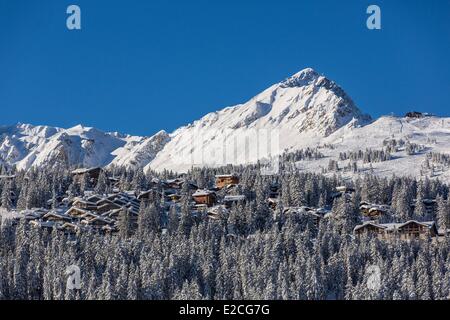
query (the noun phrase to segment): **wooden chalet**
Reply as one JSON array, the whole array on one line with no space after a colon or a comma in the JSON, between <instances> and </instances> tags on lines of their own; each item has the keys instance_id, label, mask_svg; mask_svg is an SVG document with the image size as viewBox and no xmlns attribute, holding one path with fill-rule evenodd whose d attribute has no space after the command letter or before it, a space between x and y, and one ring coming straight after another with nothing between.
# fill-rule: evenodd
<instances>
[{"instance_id":1,"label":"wooden chalet","mask_svg":"<svg viewBox=\"0 0 450 320\"><path fill-rule=\"evenodd\" d=\"M172 179L166 180L163 184L163 185L165 188L176 189L181 189L184 183L185 183L185 179L181 178L175 178L177 179Z\"/></svg>"},{"instance_id":2,"label":"wooden chalet","mask_svg":"<svg viewBox=\"0 0 450 320\"><path fill-rule=\"evenodd\" d=\"M369 236L369 235L374 236L380 239L380 240L384 240L387 239L387 233L386 231L387 227L376 223L371 221L355 227L354 230L354 234L358 236L364 235Z\"/></svg>"},{"instance_id":3,"label":"wooden chalet","mask_svg":"<svg viewBox=\"0 0 450 320\"><path fill-rule=\"evenodd\" d=\"M87 228L77 223L76 223L67 222L62 225L61 225L59 229L63 231L67 234L75 234L83 230L87 230L85 229Z\"/></svg>"},{"instance_id":4,"label":"wooden chalet","mask_svg":"<svg viewBox=\"0 0 450 320\"><path fill-rule=\"evenodd\" d=\"M70 222L72 221L72 217L62 213L56 212L51 211L44 215L43 218L46 221L61 222L59 223Z\"/></svg>"},{"instance_id":5,"label":"wooden chalet","mask_svg":"<svg viewBox=\"0 0 450 320\"><path fill-rule=\"evenodd\" d=\"M316 225L318 225L323 217L330 211L321 208L319 209L303 206L301 207L288 207L284 208L283 213L286 215L291 215L295 214L302 215L309 218L313 220Z\"/></svg>"},{"instance_id":6,"label":"wooden chalet","mask_svg":"<svg viewBox=\"0 0 450 320\"><path fill-rule=\"evenodd\" d=\"M216 180L215 185L216 183L216 186L219 190L232 185L236 185L239 184L239 177L235 174L227 174L225 175L217 175L215 176Z\"/></svg>"},{"instance_id":7,"label":"wooden chalet","mask_svg":"<svg viewBox=\"0 0 450 320\"><path fill-rule=\"evenodd\" d=\"M116 203L114 198L101 198L99 199L96 195L95 197L91 197L85 200L83 199L77 199L73 202L72 207L73 207L85 210L93 211L97 213L102 213L107 212L111 210L121 208L123 205ZM92 201L97 201L95 202Z\"/></svg>"},{"instance_id":8,"label":"wooden chalet","mask_svg":"<svg viewBox=\"0 0 450 320\"><path fill-rule=\"evenodd\" d=\"M381 205L371 204L367 202L361 202L360 206L359 208L362 215L367 218L371 220L375 220L387 214L391 210L390 206L385 205Z\"/></svg>"},{"instance_id":9,"label":"wooden chalet","mask_svg":"<svg viewBox=\"0 0 450 320\"><path fill-rule=\"evenodd\" d=\"M227 208L223 205L218 205L211 208L207 211L207 216L212 220L219 220L224 216L228 215L229 212Z\"/></svg>"},{"instance_id":10,"label":"wooden chalet","mask_svg":"<svg viewBox=\"0 0 450 320\"><path fill-rule=\"evenodd\" d=\"M65 214L68 216L72 217L74 219L82 219L84 215L88 212L87 210L76 207L71 207Z\"/></svg>"},{"instance_id":11,"label":"wooden chalet","mask_svg":"<svg viewBox=\"0 0 450 320\"><path fill-rule=\"evenodd\" d=\"M392 240L396 238L402 240L425 239L429 237L435 237L439 235L435 222L420 222L413 220L402 223L393 223L381 224L371 221L365 223L354 228L354 235L371 235L383 240Z\"/></svg>"},{"instance_id":12,"label":"wooden chalet","mask_svg":"<svg viewBox=\"0 0 450 320\"><path fill-rule=\"evenodd\" d=\"M97 204L94 202L93 202L79 198L76 198L72 204L72 206L80 209L89 210L94 210L97 208Z\"/></svg>"},{"instance_id":13,"label":"wooden chalet","mask_svg":"<svg viewBox=\"0 0 450 320\"><path fill-rule=\"evenodd\" d=\"M94 228L101 228L107 225L109 225L113 223L113 220L109 219L110 218L100 216L96 216L89 219L83 220L82 219L81 223L86 226L90 226Z\"/></svg>"},{"instance_id":14,"label":"wooden chalet","mask_svg":"<svg viewBox=\"0 0 450 320\"><path fill-rule=\"evenodd\" d=\"M435 222L427 222L409 221L397 227L398 232L400 233L401 239L405 240L418 239L425 239L428 237L435 237L439 234Z\"/></svg>"},{"instance_id":15,"label":"wooden chalet","mask_svg":"<svg viewBox=\"0 0 450 320\"><path fill-rule=\"evenodd\" d=\"M197 190L192 196L194 200L197 204L204 204L208 206L208 207L213 206L216 202L216 196L215 192L207 190Z\"/></svg>"},{"instance_id":16,"label":"wooden chalet","mask_svg":"<svg viewBox=\"0 0 450 320\"><path fill-rule=\"evenodd\" d=\"M195 183L188 181L186 181L186 179L179 177L180 178L170 179L162 182L162 185L163 189L167 189L178 190L182 189L185 183L186 183L189 185L187 186L189 190L196 190L199 188L198 187Z\"/></svg>"}]
</instances>

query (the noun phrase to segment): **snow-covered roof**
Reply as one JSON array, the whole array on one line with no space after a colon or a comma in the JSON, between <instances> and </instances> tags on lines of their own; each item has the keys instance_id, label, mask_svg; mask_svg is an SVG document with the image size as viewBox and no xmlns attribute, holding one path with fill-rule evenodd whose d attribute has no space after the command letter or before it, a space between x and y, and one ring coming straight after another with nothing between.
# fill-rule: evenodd
<instances>
[{"instance_id":1,"label":"snow-covered roof","mask_svg":"<svg viewBox=\"0 0 450 320\"><path fill-rule=\"evenodd\" d=\"M370 206L369 213L376 211L386 212L389 211L390 208L385 206L372 206L371 208Z\"/></svg>"},{"instance_id":2,"label":"snow-covered roof","mask_svg":"<svg viewBox=\"0 0 450 320\"><path fill-rule=\"evenodd\" d=\"M227 214L229 212L227 208L223 205L216 205L218 206L211 207L208 211L207 213L208 215L213 217L217 217L223 214Z\"/></svg>"},{"instance_id":3,"label":"snow-covered roof","mask_svg":"<svg viewBox=\"0 0 450 320\"><path fill-rule=\"evenodd\" d=\"M217 175L214 177L219 178L236 178L239 176L236 174L220 174L222 175Z\"/></svg>"},{"instance_id":4,"label":"snow-covered roof","mask_svg":"<svg viewBox=\"0 0 450 320\"><path fill-rule=\"evenodd\" d=\"M49 212L48 213L44 215L44 218L50 217L51 216L60 218L65 219L70 219L72 218L64 213L60 212L51 211Z\"/></svg>"},{"instance_id":5,"label":"snow-covered roof","mask_svg":"<svg viewBox=\"0 0 450 320\"><path fill-rule=\"evenodd\" d=\"M330 211L323 208L314 208L303 206L299 207L285 207L284 209L284 213L286 213L293 214L291 213L307 214L312 215L319 218L323 216L323 217L327 217L325 216L330 213Z\"/></svg>"},{"instance_id":6,"label":"snow-covered roof","mask_svg":"<svg viewBox=\"0 0 450 320\"><path fill-rule=\"evenodd\" d=\"M72 171L72 174L83 174L96 170L101 170L101 168L99 167L94 167L90 168L82 168L76 169Z\"/></svg>"},{"instance_id":7,"label":"snow-covered roof","mask_svg":"<svg viewBox=\"0 0 450 320\"><path fill-rule=\"evenodd\" d=\"M246 196L244 195L227 195L229 196L225 196L223 200L225 201L223 202L229 202L242 201L246 200Z\"/></svg>"},{"instance_id":8,"label":"snow-covered roof","mask_svg":"<svg viewBox=\"0 0 450 320\"><path fill-rule=\"evenodd\" d=\"M180 184L185 182L185 179L183 178L176 178L174 179L169 179L165 181L165 183L170 184Z\"/></svg>"},{"instance_id":9,"label":"snow-covered roof","mask_svg":"<svg viewBox=\"0 0 450 320\"><path fill-rule=\"evenodd\" d=\"M373 221L367 221L360 225L356 226L354 229L354 231L357 231L361 229L370 225L371 226L376 227L374 228L386 229L388 228L387 224L379 224Z\"/></svg>"},{"instance_id":10,"label":"snow-covered roof","mask_svg":"<svg viewBox=\"0 0 450 320\"><path fill-rule=\"evenodd\" d=\"M195 193L194 192L192 196L194 197L203 196L207 196L213 194L214 194L214 192L209 190L204 189L202 190L201 189L197 190Z\"/></svg>"},{"instance_id":11,"label":"snow-covered roof","mask_svg":"<svg viewBox=\"0 0 450 320\"><path fill-rule=\"evenodd\" d=\"M337 188L336 186L336 191L341 192L351 191L355 191L355 189L351 187L343 186L338 186Z\"/></svg>"},{"instance_id":12,"label":"snow-covered roof","mask_svg":"<svg viewBox=\"0 0 450 320\"><path fill-rule=\"evenodd\" d=\"M398 228L401 228L409 224L414 223L431 228L435 226L435 222L433 221L429 221L421 222L414 220L410 220L404 223L399 225Z\"/></svg>"},{"instance_id":13,"label":"snow-covered roof","mask_svg":"<svg viewBox=\"0 0 450 320\"><path fill-rule=\"evenodd\" d=\"M82 204L90 206L95 206L96 204L96 202L92 202L87 200L78 198L79 199L76 199L73 203L74 205L79 203Z\"/></svg>"},{"instance_id":14,"label":"snow-covered roof","mask_svg":"<svg viewBox=\"0 0 450 320\"><path fill-rule=\"evenodd\" d=\"M409 221L402 223L384 223L380 224L373 221L367 221L362 224L362 225L355 226L354 231L356 231L369 225L373 226L373 227L385 229L387 231L392 231L400 229L412 223L414 223L427 227L431 229L435 226L435 222L433 221L421 222L414 220L409 220Z\"/></svg>"}]
</instances>

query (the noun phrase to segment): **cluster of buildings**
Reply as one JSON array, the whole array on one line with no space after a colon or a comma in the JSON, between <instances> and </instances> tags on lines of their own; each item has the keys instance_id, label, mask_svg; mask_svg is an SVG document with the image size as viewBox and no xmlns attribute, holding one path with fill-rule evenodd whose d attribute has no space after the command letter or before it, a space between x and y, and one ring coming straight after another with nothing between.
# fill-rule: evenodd
<instances>
[{"instance_id":1,"label":"cluster of buildings","mask_svg":"<svg viewBox=\"0 0 450 320\"><path fill-rule=\"evenodd\" d=\"M421 221L411 220L400 223L381 223L385 217L392 217L392 211L390 205L375 204L363 201L359 205L359 210L362 216L363 223L355 227L353 231L355 236L370 235L382 240L390 241L395 239L404 240L435 238L445 236L450 230L439 230L435 221ZM332 194L332 198L336 199L345 196L350 202L351 196L355 191L354 188L344 186L336 187L336 192ZM436 200L432 199L423 199L425 212L428 216L436 210ZM316 213L318 222L323 217L328 217L333 214L330 212L326 213L324 209L320 209ZM411 209L414 210L416 199L411 204Z\"/></svg>"},{"instance_id":2,"label":"cluster of buildings","mask_svg":"<svg viewBox=\"0 0 450 320\"><path fill-rule=\"evenodd\" d=\"M355 227L354 232L356 236L365 235L371 235L383 240L391 240L398 239L402 240L425 239L432 237L432 238L445 235L439 233L435 221L427 222L421 222L413 220L402 223L378 223L375 221L367 221L362 224Z\"/></svg>"},{"instance_id":3,"label":"cluster of buildings","mask_svg":"<svg viewBox=\"0 0 450 320\"><path fill-rule=\"evenodd\" d=\"M25 219L30 221L30 225L47 229L57 229L69 233L74 233L85 230L94 230L103 233L112 233L118 231L117 224L119 214L123 210L127 211L132 222L136 224L140 206L140 201L133 192L119 192L107 195L98 195L91 192L86 192L84 197L79 197L69 200L66 197L56 208L49 210L42 209L26 211L24 213Z\"/></svg>"},{"instance_id":4,"label":"cluster of buildings","mask_svg":"<svg viewBox=\"0 0 450 320\"><path fill-rule=\"evenodd\" d=\"M390 206L384 205L371 204L367 202L361 202L360 211L364 218L362 224L355 227L354 232L355 236L368 235L376 237L381 240L386 240L390 241L395 239L406 240L434 238L444 236L448 233L448 230L439 230L435 221L421 221L411 220L400 223L380 223L380 222L384 216L392 214ZM423 202L427 214L429 214L436 209L436 200L424 199ZM412 203L412 208L415 208Z\"/></svg>"},{"instance_id":5,"label":"cluster of buildings","mask_svg":"<svg viewBox=\"0 0 450 320\"><path fill-rule=\"evenodd\" d=\"M193 215L197 212L206 212L210 218L217 219L235 204L244 203L246 199L245 195L227 194L239 184L239 176L232 174L216 176L216 186L211 189L200 189L193 183L181 177L162 181L153 179L149 190L138 193L134 191L119 191L117 187L118 179L108 178L113 190L111 194L103 195L97 194L92 191L85 191L83 196L70 199L66 197L60 197L56 198L57 205L53 204L54 200L49 200L49 206L54 208L27 210L23 212L23 217L33 226L45 229L57 229L70 234L85 230L92 230L102 233L113 233L118 231L118 218L121 211L126 210L132 223L137 223L141 202L146 201L156 194L164 199L165 210L169 210L173 206L180 209L181 191L186 183L192 194L190 204ZM96 185L102 170L101 168L91 168L89 169L78 169L72 172L74 183L83 183L90 189ZM219 191L223 191L220 197L218 195Z\"/></svg>"},{"instance_id":6,"label":"cluster of buildings","mask_svg":"<svg viewBox=\"0 0 450 320\"><path fill-rule=\"evenodd\" d=\"M148 200L156 194L162 198L167 211L174 206L179 210L182 196L181 190L187 188L192 196L189 203L193 214L204 213L212 220L221 219L234 205L245 204L247 196L238 194L236 188L239 184L239 176L235 174L216 175L215 187L208 189L200 189L193 183L181 177L162 181L153 179L149 190L138 193L134 191L123 192L117 189L118 179L108 178L110 185L114 187L112 194L102 195L96 194L92 191L86 191L83 197L77 197L72 199L59 197L56 206L49 200L54 209L39 209L23 211L23 216L34 226L46 229L56 229L69 233L75 233L84 230L94 230L101 233L113 233L118 231L118 218L121 211L126 209L132 223L137 223L141 202ZM391 240L395 238L403 240L420 239L441 236L448 232L439 232L436 223L432 221L408 221L401 223L380 223L386 215L391 215L391 206L361 202L360 211L364 222L354 228L354 236L371 235L383 240ZM315 223L319 224L322 219L332 216L332 212L324 208L304 207L289 207L283 208L283 214L301 214L311 217ZM92 187L96 185L102 170L100 167L89 169L78 169L72 172L74 181L87 184ZM278 184L271 184L267 203L275 211L280 197ZM352 187L339 186L331 197L336 198L344 196L349 199L351 194L356 191ZM435 210L436 201L425 198L424 203L427 212Z\"/></svg>"}]
</instances>

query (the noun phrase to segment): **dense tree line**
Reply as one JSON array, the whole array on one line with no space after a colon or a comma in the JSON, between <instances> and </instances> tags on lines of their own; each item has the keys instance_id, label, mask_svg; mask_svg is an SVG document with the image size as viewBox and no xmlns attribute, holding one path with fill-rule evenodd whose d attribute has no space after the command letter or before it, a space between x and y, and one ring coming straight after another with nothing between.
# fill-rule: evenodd
<instances>
[{"instance_id":1,"label":"dense tree line","mask_svg":"<svg viewBox=\"0 0 450 320\"><path fill-rule=\"evenodd\" d=\"M347 160L356 161L362 160L364 164L365 163L369 163L382 162L391 160L391 156L390 153L384 150L379 150L367 149L365 150L340 152L339 156L339 160L343 161Z\"/></svg>"},{"instance_id":2,"label":"dense tree line","mask_svg":"<svg viewBox=\"0 0 450 320\"><path fill-rule=\"evenodd\" d=\"M432 162L438 164L445 165L443 166L449 167L450 165L450 155L442 153L432 152L431 152L427 154L427 158Z\"/></svg>"},{"instance_id":3,"label":"dense tree line","mask_svg":"<svg viewBox=\"0 0 450 320\"><path fill-rule=\"evenodd\" d=\"M450 268L449 239L436 243L429 241L407 243L403 242L382 242L374 238L354 238L345 232L345 226L336 219L325 220L318 228L308 218L294 214L285 217L281 216L248 236L244 236L248 230L230 234L229 227L235 222L232 218L218 223L208 221L171 224L167 233L163 234L152 227L133 235L107 236L85 233L69 239L65 235L55 231L51 233L30 227L23 222L17 225L3 224L0 235L0 299L390 299L450 299ZM74 263L81 268L81 290L69 290L66 285L67 277L65 270ZM367 285L373 265L380 270L380 286L374 288Z\"/></svg>"},{"instance_id":4,"label":"dense tree line","mask_svg":"<svg viewBox=\"0 0 450 320\"><path fill-rule=\"evenodd\" d=\"M180 203L167 209L158 192L141 204L137 226L133 224L125 210L119 214L119 234L103 235L87 232L69 236L59 232L33 228L23 220L17 223L7 219L0 225L0 299L446 299L450 298L450 240L446 238L416 242L384 242L368 237L355 238L351 230L362 221L358 208L361 201L392 205L392 216L385 217L386 222L401 222L409 219L436 220L440 228L449 228L449 186L438 180L367 176L345 182L339 175L327 176L321 174L280 171L279 175L261 175L261 164L245 166L193 169L184 178L202 187L212 187L215 174L235 172L241 176L240 186L232 192L246 195L248 200L244 205L234 206L217 221L208 220L201 212L193 215L189 205L192 190L183 185ZM7 209L52 206L57 196L63 195L71 197L80 195L87 189L88 182L75 183L67 169L51 170L35 169L25 173L3 170L2 174L14 174L13 178L0 180L1 206ZM177 177L171 172L143 174L142 170L111 168L101 175L95 189L99 194L112 191L107 177L116 177L120 190L145 190L151 187L161 189L160 180ZM283 209L292 206L328 207L333 215L317 224L310 215L299 213L286 214ZM82 285L81 290L69 290L66 285L68 267L74 264L80 266ZM277 186L280 194L279 203L275 210L270 209L266 201L272 186ZM367 285L373 265L380 271L380 286L375 289ZM347 185L356 189L350 197L335 197L336 186ZM425 199L436 199L436 207L430 211L424 207Z\"/></svg>"}]
</instances>

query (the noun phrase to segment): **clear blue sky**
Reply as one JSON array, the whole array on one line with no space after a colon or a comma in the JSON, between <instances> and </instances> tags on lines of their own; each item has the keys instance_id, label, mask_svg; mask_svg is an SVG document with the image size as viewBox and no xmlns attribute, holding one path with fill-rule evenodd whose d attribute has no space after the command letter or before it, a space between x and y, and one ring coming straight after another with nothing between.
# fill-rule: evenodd
<instances>
[{"instance_id":1,"label":"clear blue sky","mask_svg":"<svg viewBox=\"0 0 450 320\"><path fill-rule=\"evenodd\" d=\"M353 98L360 109L374 116L391 113L402 114L412 109L450 116L450 0L419 1L407 0L372 1L300 0L214 0L148 0L42 0L38 1L0 0L0 124L27 123L69 127L80 123L105 130L144 135L150 135L161 129L169 131L194 120L209 112L244 102L267 87L306 67L311 67L339 83ZM82 31L69 31L66 27L66 7L71 4L80 5L82 12ZM382 31L371 31L366 28L366 7L377 3L382 9Z\"/></svg>"}]
</instances>

